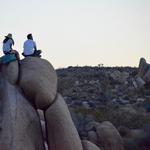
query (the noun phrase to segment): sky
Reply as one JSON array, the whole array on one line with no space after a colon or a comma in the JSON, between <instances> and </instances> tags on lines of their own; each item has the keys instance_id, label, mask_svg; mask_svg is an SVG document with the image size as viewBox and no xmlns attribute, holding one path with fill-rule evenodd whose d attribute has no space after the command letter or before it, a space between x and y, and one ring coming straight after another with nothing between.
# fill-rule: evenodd
<instances>
[{"instance_id":1,"label":"sky","mask_svg":"<svg viewBox=\"0 0 150 150\"><path fill-rule=\"evenodd\" d=\"M49 60L55 68L60 68L70 66L96 66L99 64L104 64L104 66L138 66L139 60L143 56L150 64L150 0L12 0L10 1L0 0L0 46L1 48L0 55L2 55L2 42L5 35L12 32L15 43L14 49L17 49L21 55L23 48L23 44L28 33L32 33L38 48L43 51L42 58Z\"/></svg>"}]
</instances>

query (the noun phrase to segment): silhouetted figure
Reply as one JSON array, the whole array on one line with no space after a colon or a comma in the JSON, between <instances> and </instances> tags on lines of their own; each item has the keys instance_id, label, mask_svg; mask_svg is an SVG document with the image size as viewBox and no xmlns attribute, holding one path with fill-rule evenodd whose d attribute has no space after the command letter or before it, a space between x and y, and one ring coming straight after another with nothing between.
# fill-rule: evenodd
<instances>
[{"instance_id":1,"label":"silhouetted figure","mask_svg":"<svg viewBox=\"0 0 150 150\"><path fill-rule=\"evenodd\" d=\"M22 55L25 57L29 56L40 57L42 56L40 55L42 51L41 50L37 50L36 44L34 40L33 41L33 37L32 34L28 34L27 37L27 39L24 43L24 47L23 45L24 49Z\"/></svg>"}]
</instances>

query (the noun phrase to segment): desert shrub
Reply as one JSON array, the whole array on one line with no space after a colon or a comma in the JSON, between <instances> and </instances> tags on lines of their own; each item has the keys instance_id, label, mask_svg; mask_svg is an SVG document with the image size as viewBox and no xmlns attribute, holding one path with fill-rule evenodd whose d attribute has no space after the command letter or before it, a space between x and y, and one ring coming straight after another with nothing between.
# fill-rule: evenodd
<instances>
[{"instance_id":1,"label":"desert shrub","mask_svg":"<svg viewBox=\"0 0 150 150\"><path fill-rule=\"evenodd\" d=\"M58 82L58 92L59 92L63 95L64 92L65 94L65 91L68 91L68 93L71 88L71 86L72 88L74 84L74 80L71 78L65 77L67 78L60 79L59 77Z\"/></svg>"},{"instance_id":2,"label":"desert shrub","mask_svg":"<svg viewBox=\"0 0 150 150\"><path fill-rule=\"evenodd\" d=\"M123 126L127 127L131 129L141 128L142 127L147 124L150 124L150 115L146 115L139 107L137 111L136 109L136 113L128 112L129 111L124 111L117 106L111 106L109 105L102 109L96 110L91 109L87 109L82 107L76 109L76 112L79 112L85 115L93 115L96 120L96 121L100 122L108 120L109 121L113 123L116 127Z\"/></svg>"},{"instance_id":3,"label":"desert shrub","mask_svg":"<svg viewBox=\"0 0 150 150\"><path fill-rule=\"evenodd\" d=\"M88 109L81 107L77 108L76 108L75 112L78 113L80 113L84 115L90 115L94 116L97 121L99 117L100 118L103 120L105 119L105 113L103 111L99 111L91 109Z\"/></svg>"}]
</instances>

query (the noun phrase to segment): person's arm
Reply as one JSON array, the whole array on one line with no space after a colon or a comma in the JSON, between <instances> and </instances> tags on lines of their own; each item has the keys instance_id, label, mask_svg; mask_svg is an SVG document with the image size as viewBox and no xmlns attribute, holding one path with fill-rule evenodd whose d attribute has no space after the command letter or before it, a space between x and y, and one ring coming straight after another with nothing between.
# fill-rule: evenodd
<instances>
[{"instance_id":1,"label":"person's arm","mask_svg":"<svg viewBox=\"0 0 150 150\"><path fill-rule=\"evenodd\" d=\"M14 40L12 39L10 39L10 49L13 50L12 47L13 44L14 46Z\"/></svg>"},{"instance_id":2,"label":"person's arm","mask_svg":"<svg viewBox=\"0 0 150 150\"><path fill-rule=\"evenodd\" d=\"M36 43L34 41L34 48L36 52L37 50Z\"/></svg>"},{"instance_id":3,"label":"person's arm","mask_svg":"<svg viewBox=\"0 0 150 150\"><path fill-rule=\"evenodd\" d=\"M13 39L11 39L12 41L12 45L14 45L15 44Z\"/></svg>"}]
</instances>

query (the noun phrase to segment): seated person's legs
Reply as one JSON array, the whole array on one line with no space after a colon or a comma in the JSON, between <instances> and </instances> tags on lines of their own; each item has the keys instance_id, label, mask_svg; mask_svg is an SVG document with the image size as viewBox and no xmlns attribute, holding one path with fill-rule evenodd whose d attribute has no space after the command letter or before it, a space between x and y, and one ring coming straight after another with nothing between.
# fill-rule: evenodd
<instances>
[{"instance_id":1,"label":"seated person's legs","mask_svg":"<svg viewBox=\"0 0 150 150\"><path fill-rule=\"evenodd\" d=\"M14 50L12 50L8 52L4 52L5 55L9 55L14 54L17 60L20 60L20 57L18 51Z\"/></svg>"},{"instance_id":2,"label":"seated person's legs","mask_svg":"<svg viewBox=\"0 0 150 150\"><path fill-rule=\"evenodd\" d=\"M34 52L34 56L37 56L41 57L41 55L39 55L43 52L40 50L35 50Z\"/></svg>"},{"instance_id":3,"label":"seated person's legs","mask_svg":"<svg viewBox=\"0 0 150 150\"><path fill-rule=\"evenodd\" d=\"M7 52L3 51L4 54L6 55L11 54L11 51Z\"/></svg>"},{"instance_id":4,"label":"seated person's legs","mask_svg":"<svg viewBox=\"0 0 150 150\"><path fill-rule=\"evenodd\" d=\"M30 55L26 55L23 53L21 54L25 57L29 56L36 57L41 57L41 55L40 55L42 51L41 50L37 50L35 51L34 52L34 53Z\"/></svg>"},{"instance_id":5,"label":"seated person's legs","mask_svg":"<svg viewBox=\"0 0 150 150\"><path fill-rule=\"evenodd\" d=\"M20 57L19 54L17 50L11 50L11 54L15 54L15 55L18 61L19 59L20 61Z\"/></svg>"}]
</instances>

